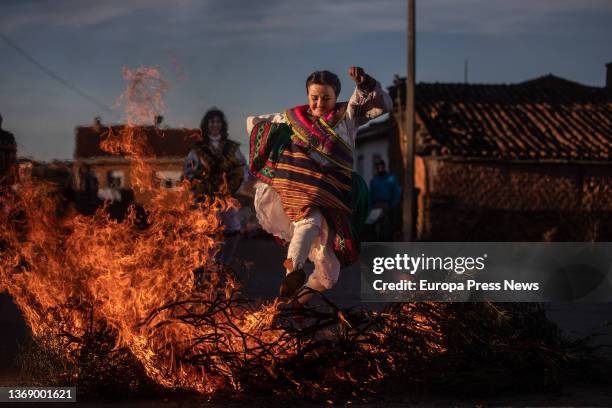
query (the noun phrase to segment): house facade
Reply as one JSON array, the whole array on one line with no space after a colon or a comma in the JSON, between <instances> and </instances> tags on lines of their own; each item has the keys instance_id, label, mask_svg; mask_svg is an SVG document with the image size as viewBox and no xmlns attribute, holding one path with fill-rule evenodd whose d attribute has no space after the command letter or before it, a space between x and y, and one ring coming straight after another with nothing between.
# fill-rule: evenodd
<instances>
[{"instance_id":1,"label":"house facade","mask_svg":"<svg viewBox=\"0 0 612 408\"><path fill-rule=\"evenodd\" d=\"M496 85L421 83L416 86L416 150L414 180L418 192L415 236L421 240L448 241L600 241L612 239L612 95L609 84L605 87L591 87L550 75L521 83ZM396 114L404 105L405 82L400 80L389 90L396 102ZM383 137L389 142L388 151L399 151L399 136L397 131Z\"/></svg>"},{"instance_id":2,"label":"house facade","mask_svg":"<svg viewBox=\"0 0 612 408\"><path fill-rule=\"evenodd\" d=\"M397 125L392 115L387 114L379 119L374 120L359 128L357 137L355 141L356 151L356 155L354 165L354 170L363 177L367 183L375 176L375 163L379 160L385 161L388 169L395 174L400 174L402 170L401 163L401 156L398 151L390 151L389 138L397 138Z\"/></svg>"},{"instance_id":3,"label":"house facade","mask_svg":"<svg viewBox=\"0 0 612 408\"><path fill-rule=\"evenodd\" d=\"M98 188L98 195L112 199L112 191L132 191L132 181L130 177L132 166L132 160L122 155L113 155L103 150L100 145L108 136L110 130L115 135L123 130L125 126L114 126L110 127L97 124L91 126L80 126L75 129L74 173L77 190L84 191L94 185ZM156 182L163 188L177 191L183 169L184 160L192 146L196 143L200 135L199 129L173 128L160 128L153 126L141 127L148 153L144 161L153 168ZM143 203L149 199L145 194L135 190L133 200L139 203Z\"/></svg>"}]
</instances>

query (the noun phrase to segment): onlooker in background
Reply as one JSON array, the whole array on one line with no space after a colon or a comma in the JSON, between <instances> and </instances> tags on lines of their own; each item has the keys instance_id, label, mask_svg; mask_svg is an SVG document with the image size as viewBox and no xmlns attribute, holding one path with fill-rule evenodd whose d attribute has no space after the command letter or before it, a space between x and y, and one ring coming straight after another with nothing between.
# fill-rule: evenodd
<instances>
[{"instance_id":1,"label":"onlooker in background","mask_svg":"<svg viewBox=\"0 0 612 408\"><path fill-rule=\"evenodd\" d=\"M0 187L6 187L10 186L15 182L16 168L16 142L13 134L1 128L3 120L0 113Z\"/></svg>"},{"instance_id":2,"label":"onlooker in background","mask_svg":"<svg viewBox=\"0 0 612 408\"><path fill-rule=\"evenodd\" d=\"M77 209L83 214L90 215L94 213L100 203L99 198L98 200L99 182L95 173L88 164L84 164L78 169L79 175L79 184L77 194Z\"/></svg>"},{"instance_id":3,"label":"onlooker in background","mask_svg":"<svg viewBox=\"0 0 612 408\"><path fill-rule=\"evenodd\" d=\"M372 209L380 209L382 212L382 216L379 220L377 227L377 240L382 241L392 241L392 225L396 217L396 210L400 202L401 192L401 188L396 177L387 171L384 160L379 160L375 163L376 169L376 173L370 182L369 190Z\"/></svg>"},{"instance_id":4,"label":"onlooker in background","mask_svg":"<svg viewBox=\"0 0 612 408\"><path fill-rule=\"evenodd\" d=\"M3 220L8 220L13 221L19 218L19 215L11 215L13 212L10 207L5 206L2 197L11 188L15 181L16 171L16 144L14 136L9 132L2 129L2 117L0 114L0 214ZM6 249L8 242L0 238L0 253Z\"/></svg>"},{"instance_id":5,"label":"onlooker in background","mask_svg":"<svg viewBox=\"0 0 612 408\"><path fill-rule=\"evenodd\" d=\"M212 198L217 196L229 199L237 193L249 176L246 160L240 151L238 143L228 138L228 125L224 113L216 108L210 108L203 117L200 126L202 134L202 141L196 143L190 151L185 161L183 177L190 182L196 201L203 202L207 197ZM223 226L224 243L216 261L221 264L227 266L232 258L238 244L240 231L242 227L237 207L230 207L220 215Z\"/></svg>"}]
</instances>

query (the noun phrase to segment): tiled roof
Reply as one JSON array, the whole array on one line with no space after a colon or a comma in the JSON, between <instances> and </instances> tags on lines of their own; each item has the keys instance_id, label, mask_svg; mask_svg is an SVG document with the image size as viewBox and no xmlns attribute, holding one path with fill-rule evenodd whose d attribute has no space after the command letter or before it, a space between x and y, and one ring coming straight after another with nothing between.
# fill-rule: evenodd
<instances>
[{"instance_id":1,"label":"tiled roof","mask_svg":"<svg viewBox=\"0 0 612 408\"><path fill-rule=\"evenodd\" d=\"M384 115L387 117L382 117L382 119L376 119L369 122L365 125L361 126L358 130L358 135L355 141L356 145L369 141L383 139L387 139L387 134L391 131L391 126L395 126L395 124L388 115Z\"/></svg>"},{"instance_id":2,"label":"tiled roof","mask_svg":"<svg viewBox=\"0 0 612 408\"><path fill-rule=\"evenodd\" d=\"M419 83L416 87L416 106L418 130L417 151L419 155L430 155L521 160L579 160L612 162L612 93L610 89L587 86L551 75L547 75L536 79L516 84L495 84L491 85L473 84ZM398 85L404 101L405 80L400 80L389 89L395 101Z\"/></svg>"},{"instance_id":3,"label":"tiled roof","mask_svg":"<svg viewBox=\"0 0 612 408\"><path fill-rule=\"evenodd\" d=\"M200 135L199 129L190 129L182 128L178 129L172 128L165 129L151 126L143 127L147 139L147 143L152 153L152 157L160 158L165 157L185 157ZM76 128L76 143L74 157L77 159L113 156L100 148L100 142L104 140L108 134L109 127L101 126L99 132L90 126L81 126ZM125 126L112 126L112 130L114 134L118 134Z\"/></svg>"}]
</instances>

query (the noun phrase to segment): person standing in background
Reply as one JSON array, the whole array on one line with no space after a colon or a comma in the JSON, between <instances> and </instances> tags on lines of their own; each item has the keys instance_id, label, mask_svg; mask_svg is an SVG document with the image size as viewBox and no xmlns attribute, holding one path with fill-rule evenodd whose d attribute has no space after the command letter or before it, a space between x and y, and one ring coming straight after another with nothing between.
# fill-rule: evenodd
<instances>
[{"instance_id":1,"label":"person standing in background","mask_svg":"<svg viewBox=\"0 0 612 408\"><path fill-rule=\"evenodd\" d=\"M15 183L16 173L16 164L17 148L15 139L12 133L7 131L2 128L3 120L1 113L0 115L0 188L3 189L11 186Z\"/></svg>"},{"instance_id":2,"label":"person standing in background","mask_svg":"<svg viewBox=\"0 0 612 408\"><path fill-rule=\"evenodd\" d=\"M194 145L186 157L183 173L183 178L189 181L196 202L204 202L208 198L219 196L229 199L239 190L244 182L248 180L249 174L245 157L240 151L238 143L228 138L228 125L223 112L216 108L212 108L205 113L200 125L202 140ZM221 214L221 220L223 227L224 244L216 259L217 263L227 266L235 251L238 244L239 236L242 226L238 214L237 202Z\"/></svg>"},{"instance_id":3,"label":"person standing in background","mask_svg":"<svg viewBox=\"0 0 612 408\"><path fill-rule=\"evenodd\" d=\"M392 227L396 217L397 210L401 197L401 188L396 176L386 170L386 166L384 160L379 160L375 163L376 169L376 173L370 182L369 190L370 194L371 209L380 209L382 212L382 216L377 225L377 241L392 241Z\"/></svg>"}]
</instances>

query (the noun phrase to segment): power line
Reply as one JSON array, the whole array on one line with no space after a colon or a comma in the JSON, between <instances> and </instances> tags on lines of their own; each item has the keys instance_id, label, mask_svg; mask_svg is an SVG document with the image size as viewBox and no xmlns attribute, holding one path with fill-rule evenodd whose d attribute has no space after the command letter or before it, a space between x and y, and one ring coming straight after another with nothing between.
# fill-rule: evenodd
<instances>
[{"instance_id":1,"label":"power line","mask_svg":"<svg viewBox=\"0 0 612 408\"><path fill-rule=\"evenodd\" d=\"M117 113L113 111L106 105L87 93L82 91L78 88L70 83L38 61L22 48L3 33L0 32L0 38L12 48L19 53L30 62L36 66L46 74L58 82L63 85L106 112L111 114L117 117Z\"/></svg>"}]
</instances>

